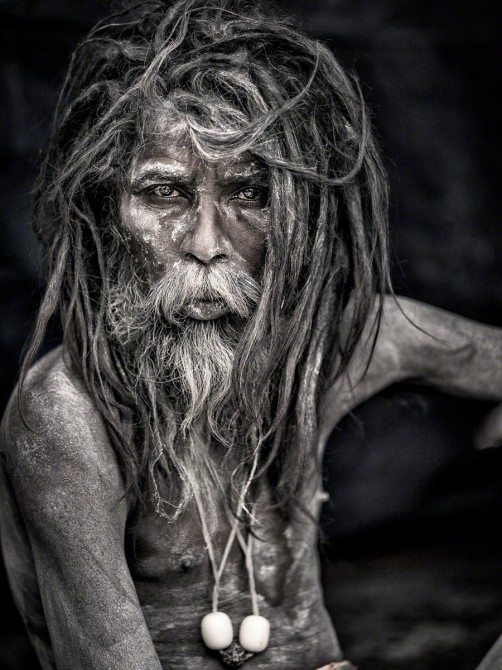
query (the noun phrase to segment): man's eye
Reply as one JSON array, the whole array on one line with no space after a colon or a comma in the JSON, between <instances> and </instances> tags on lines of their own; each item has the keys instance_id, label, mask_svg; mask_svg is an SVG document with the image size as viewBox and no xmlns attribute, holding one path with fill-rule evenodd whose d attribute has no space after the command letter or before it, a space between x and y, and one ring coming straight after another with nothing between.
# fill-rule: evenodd
<instances>
[{"instance_id":1,"label":"man's eye","mask_svg":"<svg viewBox=\"0 0 502 670\"><path fill-rule=\"evenodd\" d=\"M245 187L236 193L234 197L236 199L248 201L265 201L265 194L264 189L257 187Z\"/></svg>"},{"instance_id":2,"label":"man's eye","mask_svg":"<svg viewBox=\"0 0 502 670\"><path fill-rule=\"evenodd\" d=\"M172 198L177 197L181 195L180 191L179 191L172 186L167 184L163 184L152 187L148 189L149 193L161 198Z\"/></svg>"}]
</instances>

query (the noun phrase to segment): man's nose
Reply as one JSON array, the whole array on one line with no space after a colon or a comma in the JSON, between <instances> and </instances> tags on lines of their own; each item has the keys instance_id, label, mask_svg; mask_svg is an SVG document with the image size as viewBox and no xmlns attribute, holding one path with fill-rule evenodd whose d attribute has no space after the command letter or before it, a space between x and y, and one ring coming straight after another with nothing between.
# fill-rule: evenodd
<instances>
[{"instance_id":1,"label":"man's nose","mask_svg":"<svg viewBox=\"0 0 502 670\"><path fill-rule=\"evenodd\" d=\"M187 234L183 240L180 249L182 253L185 257L194 259L204 264L208 264L218 260L225 260L228 256L228 243L222 231L220 217L216 203L201 202L195 216L195 225Z\"/></svg>"}]
</instances>

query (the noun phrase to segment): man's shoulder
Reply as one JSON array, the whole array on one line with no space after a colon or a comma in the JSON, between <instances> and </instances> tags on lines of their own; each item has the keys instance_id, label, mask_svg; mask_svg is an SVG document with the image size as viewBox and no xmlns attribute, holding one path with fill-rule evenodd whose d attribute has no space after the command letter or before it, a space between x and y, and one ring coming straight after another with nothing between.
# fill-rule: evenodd
<instances>
[{"instance_id":1,"label":"man's shoulder","mask_svg":"<svg viewBox=\"0 0 502 670\"><path fill-rule=\"evenodd\" d=\"M490 342L499 335L497 329L479 325L439 308L407 297L392 295L376 296L357 346L349 365L348 385L364 384L368 387L382 388L390 383L408 381L430 384L440 383L445 376L452 376L452 371L466 365L473 357L478 345L490 346ZM348 309L346 321L350 324L351 313Z\"/></svg>"},{"instance_id":2,"label":"man's shoulder","mask_svg":"<svg viewBox=\"0 0 502 670\"><path fill-rule=\"evenodd\" d=\"M356 347L350 362L351 373L353 378L352 382L366 370L371 360L376 361L384 367L396 367L399 363L400 349L403 339L408 336L407 329L402 326L407 323L403 317L402 299L396 296L376 294L369 310ZM341 342L345 345L349 333L354 324L355 305L353 300L347 306L341 326Z\"/></svg>"},{"instance_id":3,"label":"man's shoulder","mask_svg":"<svg viewBox=\"0 0 502 670\"><path fill-rule=\"evenodd\" d=\"M87 393L80 377L73 371L64 354L62 346L58 346L46 354L41 358L31 367L26 376L23 386L23 393L36 395L49 394L63 395L70 394L76 394L82 399L90 399Z\"/></svg>"},{"instance_id":4,"label":"man's shoulder","mask_svg":"<svg viewBox=\"0 0 502 670\"><path fill-rule=\"evenodd\" d=\"M63 425L70 427L78 423L80 419L88 420L96 413L91 399L78 375L66 364L61 346L57 347L44 356L34 365L29 370L20 388L16 386L9 401L3 420L3 430L8 432L20 430L24 426L33 422L41 427L45 427L55 419L61 419L66 415L68 420Z\"/></svg>"},{"instance_id":5,"label":"man's shoulder","mask_svg":"<svg viewBox=\"0 0 502 670\"><path fill-rule=\"evenodd\" d=\"M402 300L392 295L375 295L359 338L346 368L341 375L335 376L332 384L327 387L323 400L323 414L321 434L327 436L336 425L340 419L360 404L387 386L405 380L407 376L405 353L412 329L403 308ZM345 346L354 323L356 305L352 302L347 307L341 327L341 343ZM339 352L334 351L334 371L339 363Z\"/></svg>"},{"instance_id":6,"label":"man's shoulder","mask_svg":"<svg viewBox=\"0 0 502 670\"><path fill-rule=\"evenodd\" d=\"M29 371L20 389L16 387L7 406L2 422L1 430L0 449L13 464L26 465L25 461L51 466L57 461L70 459L76 462L84 462L97 458L109 458L106 452L111 450L102 418L80 378L65 362L62 348L58 347L39 360Z\"/></svg>"},{"instance_id":7,"label":"man's shoulder","mask_svg":"<svg viewBox=\"0 0 502 670\"><path fill-rule=\"evenodd\" d=\"M352 363L353 367L367 369L370 360L375 362L377 368L392 369L406 375L407 355L419 346L421 335L427 337L427 333L422 326L424 316L430 313L432 308L426 304L401 296L376 294L369 312L358 345L355 350ZM352 321L353 315L353 305L349 304L342 327L342 337L344 331Z\"/></svg>"}]
</instances>

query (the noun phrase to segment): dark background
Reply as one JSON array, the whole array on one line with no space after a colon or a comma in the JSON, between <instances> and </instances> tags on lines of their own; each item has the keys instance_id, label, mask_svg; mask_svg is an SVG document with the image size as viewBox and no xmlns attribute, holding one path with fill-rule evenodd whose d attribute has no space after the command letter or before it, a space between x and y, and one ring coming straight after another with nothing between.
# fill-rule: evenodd
<instances>
[{"instance_id":1,"label":"dark background","mask_svg":"<svg viewBox=\"0 0 502 670\"><path fill-rule=\"evenodd\" d=\"M324 513L322 550L326 598L346 654L364 670L473 670L502 628L502 545L500 537L502 450L473 451L472 430L491 405L405 386L390 388L343 422L332 438L326 461L326 486L332 495ZM500 207L497 134L500 112L495 102L498 80L498 2L391 0L282 0L279 6L299 17L306 31L327 40L341 61L360 74L386 160L392 191L391 222L396 292L502 327L502 236L499 226ZM38 159L71 50L96 19L110 13L111 3L103 0L0 0L0 155L0 283L0 410L4 407L15 381L22 347L30 331L40 295L37 248L29 223L30 193ZM33 670L37 667L3 577L1 584L0 670Z\"/></svg>"}]
</instances>

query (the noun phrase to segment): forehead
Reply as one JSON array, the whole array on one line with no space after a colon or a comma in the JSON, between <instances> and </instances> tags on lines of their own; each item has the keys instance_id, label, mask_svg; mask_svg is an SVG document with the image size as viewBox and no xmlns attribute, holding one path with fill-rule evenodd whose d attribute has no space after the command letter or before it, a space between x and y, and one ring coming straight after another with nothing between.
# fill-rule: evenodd
<instances>
[{"instance_id":1,"label":"forehead","mask_svg":"<svg viewBox=\"0 0 502 670\"><path fill-rule=\"evenodd\" d=\"M209 167L215 172L218 179L224 180L238 176L242 178L267 175L268 170L251 152L247 151L229 157L210 159L206 157L202 157L194 146L189 132L187 123L178 115L168 112L151 112L147 120L143 136L143 140L134 157L131 171L133 175L155 165L168 167L187 176L193 176L206 171Z\"/></svg>"}]
</instances>

